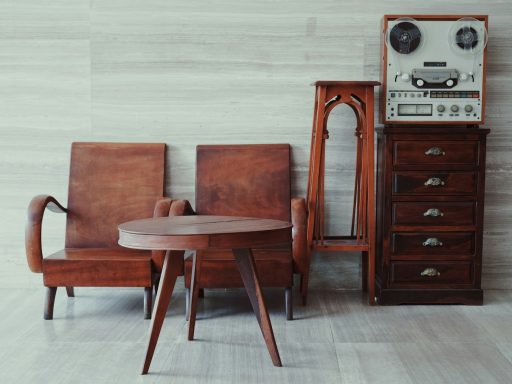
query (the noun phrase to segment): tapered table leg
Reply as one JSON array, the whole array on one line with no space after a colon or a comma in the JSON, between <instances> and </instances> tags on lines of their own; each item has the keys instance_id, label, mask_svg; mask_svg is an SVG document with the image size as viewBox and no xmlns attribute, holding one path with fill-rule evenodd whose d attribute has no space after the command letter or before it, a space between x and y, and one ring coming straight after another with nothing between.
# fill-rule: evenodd
<instances>
[{"instance_id":1,"label":"tapered table leg","mask_svg":"<svg viewBox=\"0 0 512 384\"><path fill-rule=\"evenodd\" d=\"M167 251L164 260L159 289L158 290L156 300L156 305L154 306L150 328L150 336L147 346L145 359L142 371L142 374L147 374L149 369L156 346L161 329L170 301L176 280L180 272L180 260L183 256L182 252Z\"/></svg>"},{"instance_id":2,"label":"tapered table leg","mask_svg":"<svg viewBox=\"0 0 512 384\"><path fill-rule=\"evenodd\" d=\"M281 362L274 336L269 316L263 296L258 277L255 264L252 253L250 249L233 249L234 256L246 290L248 295L261 330L273 363L276 366L281 366Z\"/></svg>"},{"instance_id":3,"label":"tapered table leg","mask_svg":"<svg viewBox=\"0 0 512 384\"><path fill-rule=\"evenodd\" d=\"M193 260L192 275L191 279L189 313L189 317L188 340L193 340L194 337L195 323L197 311L197 307L200 289L199 284L199 278L201 271L201 257L198 251L194 252Z\"/></svg>"}]
</instances>

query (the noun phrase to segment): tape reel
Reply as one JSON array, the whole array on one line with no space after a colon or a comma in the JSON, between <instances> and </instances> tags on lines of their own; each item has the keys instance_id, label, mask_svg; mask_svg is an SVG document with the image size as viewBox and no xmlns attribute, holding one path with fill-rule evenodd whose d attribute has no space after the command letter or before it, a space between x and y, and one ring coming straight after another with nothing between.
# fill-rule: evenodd
<instances>
[{"instance_id":1,"label":"tape reel","mask_svg":"<svg viewBox=\"0 0 512 384\"><path fill-rule=\"evenodd\" d=\"M483 51L487 44L488 34L487 36L487 31L484 25L476 19L467 17L468 18L462 18L456 21L450 29L449 42L451 48L455 53L465 55L474 55Z\"/></svg>"},{"instance_id":2,"label":"tape reel","mask_svg":"<svg viewBox=\"0 0 512 384\"><path fill-rule=\"evenodd\" d=\"M419 49L424 42L424 33L417 23L417 21L411 18L398 18L394 26L386 31L386 42L387 46L392 48L396 53L408 55Z\"/></svg>"}]
</instances>

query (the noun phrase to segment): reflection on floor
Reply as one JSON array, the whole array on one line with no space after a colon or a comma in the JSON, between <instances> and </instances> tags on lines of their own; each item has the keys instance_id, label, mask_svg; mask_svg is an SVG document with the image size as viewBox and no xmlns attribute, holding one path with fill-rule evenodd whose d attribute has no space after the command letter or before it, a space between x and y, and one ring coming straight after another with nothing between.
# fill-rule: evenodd
<instances>
[{"instance_id":1,"label":"reflection on floor","mask_svg":"<svg viewBox=\"0 0 512 384\"><path fill-rule=\"evenodd\" d=\"M143 320L142 289L110 289L76 288L76 298L68 299L63 289L58 290L53 321L43 321L42 316L43 292L43 288L22 290L0 289L0 306L2 310L0 321L0 383L7 383L256 383L394 383L512 383L512 291L485 291L485 306L419 306L367 307L359 291L312 290L308 306L295 305L295 321L286 321L284 313L284 294L279 290L265 290L276 339L283 363L282 369L273 367L248 301L243 290L209 290L200 304L195 341L187 342L186 337L184 291L180 288L173 297L149 375L139 376L150 321Z\"/></svg>"}]
</instances>

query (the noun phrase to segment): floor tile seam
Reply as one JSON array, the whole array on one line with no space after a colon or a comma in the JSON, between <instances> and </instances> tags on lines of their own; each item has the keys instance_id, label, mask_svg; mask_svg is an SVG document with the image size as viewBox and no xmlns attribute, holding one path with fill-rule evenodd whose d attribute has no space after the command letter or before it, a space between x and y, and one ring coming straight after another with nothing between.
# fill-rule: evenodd
<instances>
[{"instance_id":1,"label":"floor tile seam","mask_svg":"<svg viewBox=\"0 0 512 384\"><path fill-rule=\"evenodd\" d=\"M454 345L452 344L469 345L479 344L483 345L494 346L498 344L498 343L492 340L482 340L460 341L441 341L423 340L419 341L417 340L415 341L335 341L334 343L335 345L342 344L366 345L369 344L386 344L409 345L407 344L414 345L424 344L431 345ZM509 343L512 344L512 341Z\"/></svg>"},{"instance_id":2,"label":"floor tile seam","mask_svg":"<svg viewBox=\"0 0 512 384\"><path fill-rule=\"evenodd\" d=\"M495 345L500 355L501 355L508 361L512 369L512 355L511 353L510 357L504 353L500 347L501 344L510 344L512 347L512 342L496 342Z\"/></svg>"},{"instance_id":3,"label":"floor tile seam","mask_svg":"<svg viewBox=\"0 0 512 384\"><path fill-rule=\"evenodd\" d=\"M339 380L340 384L342 381L342 368L340 364L340 361L336 347L334 336L333 324L329 316L328 318L329 326L329 332L331 339L329 344L332 344L332 346L336 360L336 364L338 368L338 372ZM321 308L323 313L326 314L327 312L324 301L322 301L321 304Z\"/></svg>"}]
</instances>

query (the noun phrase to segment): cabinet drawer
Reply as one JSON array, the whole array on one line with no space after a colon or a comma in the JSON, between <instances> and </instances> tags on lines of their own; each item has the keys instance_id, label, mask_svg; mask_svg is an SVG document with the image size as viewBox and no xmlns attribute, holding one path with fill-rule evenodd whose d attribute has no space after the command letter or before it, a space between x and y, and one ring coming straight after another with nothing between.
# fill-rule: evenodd
<instances>
[{"instance_id":1,"label":"cabinet drawer","mask_svg":"<svg viewBox=\"0 0 512 384\"><path fill-rule=\"evenodd\" d=\"M475 202L452 202L448 203L444 202L395 202L392 206L392 225L399 225L422 226L452 226L475 225Z\"/></svg>"},{"instance_id":2,"label":"cabinet drawer","mask_svg":"<svg viewBox=\"0 0 512 384\"><path fill-rule=\"evenodd\" d=\"M396 232L392 234L392 255L448 255L452 256L457 255L473 255L475 251L475 236L474 232L426 232L416 233Z\"/></svg>"},{"instance_id":3,"label":"cabinet drawer","mask_svg":"<svg viewBox=\"0 0 512 384\"><path fill-rule=\"evenodd\" d=\"M462 284L473 284L473 264L469 262L391 262L391 285L397 285L420 284L430 285L443 284L443 285Z\"/></svg>"},{"instance_id":4,"label":"cabinet drawer","mask_svg":"<svg viewBox=\"0 0 512 384\"><path fill-rule=\"evenodd\" d=\"M393 194L431 195L470 195L476 193L476 176L474 172L447 172L425 171L405 171L401 172L393 172Z\"/></svg>"},{"instance_id":5,"label":"cabinet drawer","mask_svg":"<svg viewBox=\"0 0 512 384\"><path fill-rule=\"evenodd\" d=\"M393 147L393 164L396 165L455 165L478 165L478 149L479 143L476 141L395 141Z\"/></svg>"}]
</instances>

